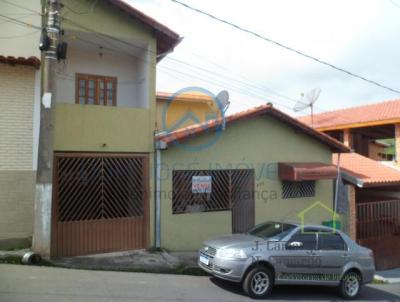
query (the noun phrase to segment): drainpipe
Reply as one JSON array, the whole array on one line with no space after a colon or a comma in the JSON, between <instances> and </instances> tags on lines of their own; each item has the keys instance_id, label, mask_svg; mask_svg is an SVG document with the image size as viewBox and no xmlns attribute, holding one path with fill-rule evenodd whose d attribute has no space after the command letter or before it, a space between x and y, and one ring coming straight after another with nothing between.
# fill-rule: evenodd
<instances>
[{"instance_id":1,"label":"drainpipe","mask_svg":"<svg viewBox=\"0 0 400 302\"><path fill-rule=\"evenodd\" d=\"M341 153L338 153L337 164L337 175L335 191L334 206L334 211L336 214L337 208L338 198L339 188L340 170L340 157Z\"/></svg>"},{"instance_id":2,"label":"drainpipe","mask_svg":"<svg viewBox=\"0 0 400 302\"><path fill-rule=\"evenodd\" d=\"M162 163L161 154L161 150L167 149L166 143L162 141L157 141L155 150L156 154L155 159L155 167L156 165L155 174L155 189L156 187L155 196L155 247L160 249L161 245L161 167Z\"/></svg>"}]
</instances>

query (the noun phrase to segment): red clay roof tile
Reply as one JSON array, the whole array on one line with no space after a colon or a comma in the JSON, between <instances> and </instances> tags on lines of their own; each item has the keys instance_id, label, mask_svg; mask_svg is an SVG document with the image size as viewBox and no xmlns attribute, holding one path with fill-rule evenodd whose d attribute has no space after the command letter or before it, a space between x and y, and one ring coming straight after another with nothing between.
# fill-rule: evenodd
<instances>
[{"instance_id":1,"label":"red clay roof tile","mask_svg":"<svg viewBox=\"0 0 400 302\"><path fill-rule=\"evenodd\" d=\"M23 57L5 56L0 55L0 63L4 63L12 65L22 65L33 66L34 68L39 69L41 63L40 60L36 57L32 56L28 58Z\"/></svg>"},{"instance_id":2,"label":"red clay roof tile","mask_svg":"<svg viewBox=\"0 0 400 302\"><path fill-rule=\"evenodd\" d=\"M256 107L230 115L226 117L226 125L242 120L249 119L262 115L268 115L273 117L312 137L331 148L332 151L337 152L350 152L350 149L340 142L323 133L316 130L288 115L276 109L270 104L267 104ZM156 140L165 142L167 145L172 142L185 140L203 133L211 129L215 130L220 128L222 124L222 118L205 121L204 123L196 124L167 133L161 133L155 137Z\"/></svg>"},{"instance_id":3,"label":"red clay roof tile","mask_svg":"<svg viewBox=\"0 0 400 302\"><path fill-rule=\"evenodd\" d=\"M313 124L314 128L319 129L329 128L333 130L334 128L341 129L346 128L346 126L352 126L362 123L367 123L387 121L389 123L393 123L393 119L400 119L400 99L396 100L392 100L363 106L354 107L316 114L313 117ZM311 116L304 116L297 119L298 120L311 126Z\"/></svg>"},{"instance_id":4,"label":"red clay roof tile","mask_svg":"<svg viewBox=\"0 0 400 302\"><path fill-rule=\"evenodd\" d=\"M382 163L363 156L359 154L355 153L344 153L340 155L339 165L340 165L342 171L347 172L351 176L361 181L363 187L380 186L396 185L400 185L400 170L387 166ZM336 166L338 161L338 155L333 153L333 162Z\"/></svg>"}]
</instances>

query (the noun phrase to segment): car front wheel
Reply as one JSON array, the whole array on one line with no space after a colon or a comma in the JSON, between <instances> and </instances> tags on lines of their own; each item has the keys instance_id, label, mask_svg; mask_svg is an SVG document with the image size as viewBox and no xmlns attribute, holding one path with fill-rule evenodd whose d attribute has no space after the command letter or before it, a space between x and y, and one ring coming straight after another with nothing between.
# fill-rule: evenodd
<instances>
[{"instance_id":1,"label":"car front wheel","mask_svg":"<svg viewBox=\"0 0 400 302\"><path fill-rule=\"evenodd\" d=\"M361 282L361 277L357 272L351 271L345 274L342 279L340 285L340 289L339 287L342 296L346 299L354 299L359 295L361 288L362 283Z\"/></svg>"},{"instance_id":2,"label":"car front wheel","mask_svg":"<svg viewBox=\"0 0 400 302\"><path fill-rule=\"evenodd\" d=\"M247 274L243 282L243 289L246 294L252 298L259 299L264 298L271 292L273 285L274 280L273 279L273 273L270 269L260 266L261 267L256 267L250 270Z\"/></svg>"}]
</instances>

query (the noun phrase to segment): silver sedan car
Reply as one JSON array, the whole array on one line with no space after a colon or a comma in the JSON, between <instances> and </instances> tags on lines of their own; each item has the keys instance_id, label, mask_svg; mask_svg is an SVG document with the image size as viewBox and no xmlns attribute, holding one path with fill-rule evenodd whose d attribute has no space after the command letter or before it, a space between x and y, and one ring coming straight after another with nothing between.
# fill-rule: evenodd
<instances>
[{"instance_id":1,"label":"silver sedan car","mask_svg":"<svg viewBox=\"0 0 400 302\"><path fill-rule=\"evenodd\" d=\"M198 255L198 265L207 272L219 278L235 282L241 283L245 293L253 298L264 298L270 293L274 284L293 284L337 286L342 296L347 299L354 299L358 296L362 285L372 281L375 271L373 253L370 249L360 246L342 232L325 226L310 225L302 226L290 223L272 222L268 222L257 225L247 233L228 235L205 241Z\"/></svg>"}]
</instances>

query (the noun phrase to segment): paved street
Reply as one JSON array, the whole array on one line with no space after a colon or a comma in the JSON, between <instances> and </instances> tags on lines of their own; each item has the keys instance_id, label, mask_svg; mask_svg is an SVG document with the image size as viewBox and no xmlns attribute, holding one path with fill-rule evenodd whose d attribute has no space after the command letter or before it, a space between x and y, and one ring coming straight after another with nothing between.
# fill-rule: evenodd
<instances>
[{"instance_id":1,"label":"paved street","mask_svg":"<svg viewBox=\"0 0 400 302\"><path fill-rule=\"evenodd\" d=\"M35 267L16 265L0 265L0 302L27 301L53 302L74 301L201 301L252 301L243 295L238 287L226 282L219 281L213 278L176 275L165 275L141 273L131 273L96 271L66 269L43 267ZM276 287L269 301L341 301L334 289L319 287L285 287ZM360 298L361 301L400 301L400 284L391 285L370 285L364 288L363 294Z\"/></svg>"}]
</instances>

